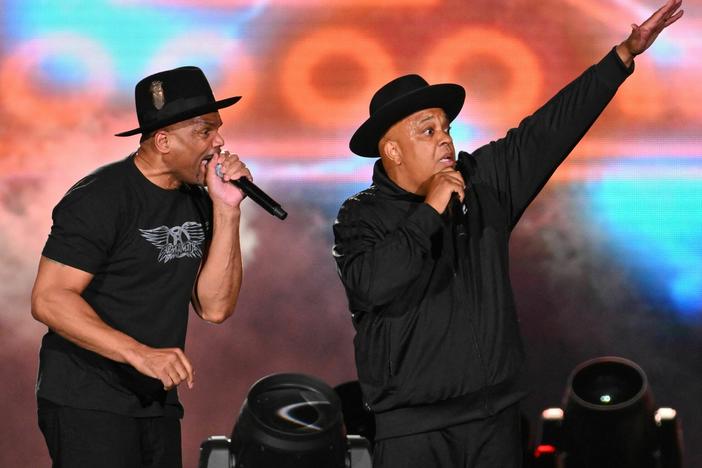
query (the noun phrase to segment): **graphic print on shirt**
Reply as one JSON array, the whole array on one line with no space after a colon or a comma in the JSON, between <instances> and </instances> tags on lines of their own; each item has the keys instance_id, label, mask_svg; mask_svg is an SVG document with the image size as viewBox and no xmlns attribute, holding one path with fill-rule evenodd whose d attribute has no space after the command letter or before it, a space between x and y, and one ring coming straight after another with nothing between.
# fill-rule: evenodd
<instances>
[{"instance_id":1,"label":"graphic print on shirt","mask_svg":"<svg viewBox=\"0 0 702 468\"><path fill-rule=\"evenodd\" d=\"M205 233L201 224L193 221L189 221L180 226L170 227L162 226L151 229L139 229L142 236L159 250L158 261L165 263L173 259L186 257L191 258L202 258L202 244L205 238Z\"/></svg>"}]
</instances>

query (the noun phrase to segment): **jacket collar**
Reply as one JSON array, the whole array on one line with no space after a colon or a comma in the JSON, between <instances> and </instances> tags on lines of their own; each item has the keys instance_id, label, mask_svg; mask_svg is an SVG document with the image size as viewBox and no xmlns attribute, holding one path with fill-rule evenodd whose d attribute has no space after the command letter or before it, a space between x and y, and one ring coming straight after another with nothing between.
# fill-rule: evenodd
<instances>
[{"instance_id":1,"label":"jacket collar","mask_svg":"<svg viewBox=\"0 0 702 468\"><path fill-rule=\"evenodd\" d=\"M382 160L379 159L375 162L373 174L373 185L377 187L380 192L389 197L397 199L416 202L423 202L426 197L406 191L393 182L387 174L382 165Z\"/></svg>"}]
</instances>

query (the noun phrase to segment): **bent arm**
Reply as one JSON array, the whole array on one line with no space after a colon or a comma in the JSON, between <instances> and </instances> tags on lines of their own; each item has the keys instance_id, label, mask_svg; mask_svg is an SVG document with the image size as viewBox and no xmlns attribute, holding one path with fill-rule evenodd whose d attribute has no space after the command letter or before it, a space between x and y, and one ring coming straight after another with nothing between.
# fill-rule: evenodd
<instances>
[{"instance_id":1,"label":"bent arm","mask_svg":"<svg viewBox=\"0 0 702 468\"><path fill-rule=\"evenodd\" d=\"M37 276L31 296L32 316L66 339L81 347L118 362L127 363L130 356L139 345L137 341L127 335L112 328L106 324L83 298L81 294L93 278L92 274L57 262L46 257L41 257Z\"/></svg>"},{"instance_id":2,"label":"bent arm","mask_svg":"<svg viewBox=\"0 0 702 468\"><path fill-rule=\"evenodd\" d=\"M80 347L117 362L129 364L144 375L161 380L165 388L169 389L187 379L189 387L193 382L192 367L181 350L177 348L156 349L148 347L122 332L111 327L101 319L94 309L80 296L92 279L93 275L79 269L63 264L42 256L31 297L31 310L32 316L66 339Z\"/></svg>"},{"instance_id":3,"label":"bent arm","mask_svg":"<svg viewBox=\"0 0 702 468\"><path fill-rule=\"evenodd\" d=\"M420 203L416 210L396 226L386 233L381 221L368 216L363 208L352 206L348 202L342 208L334 225L335 242L333 252L339 274L348 294L350 302L361 304L365 307L375 307L385 305L404 292L420 274L431 252L431 235L441 228L441 219L437 212L427 204Z\"/></svg>"},{"instance_id":4,"label":"bent arm","mask_svg":"<svg viewBox=\"0 0 702 468\"><path fill-rule=\"evenodd\" d=\"M233 314L238 298L242 280L242 260L240 244L240 225L241 213L240 204L245 195L241 190L229 182L244 177L253 180L250 172L236 154L224 150L214 155L206 169L206 182L213 209L212 216L213 234L193 289L192 300L193 307L200 317L209 322L221 323ZM217 175L216 166L220 167L222 176Z\"/></svg>"},{"instance_id":5,"label":"bent arm","mask_svg":"<svg viewBox=\"0 0 702 468\"><path fill-rule=\"evenodd\" d=\"M237 302L242 280L242 261L239 230L241 213L238 207L234 208L220 209L215 205L213 213L213 236L195 285L192 302L195 310L202 319L214 323L221 323L232 315Z\"/></svg>"}]
</instances>

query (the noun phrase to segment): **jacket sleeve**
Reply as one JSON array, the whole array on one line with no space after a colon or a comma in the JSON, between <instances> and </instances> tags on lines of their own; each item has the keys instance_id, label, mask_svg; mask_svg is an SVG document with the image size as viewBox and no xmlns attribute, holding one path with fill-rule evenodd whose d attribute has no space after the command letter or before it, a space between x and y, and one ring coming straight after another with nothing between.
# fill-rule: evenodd
<instances>
[{"instance_id":1,"label":"jacket sleeve","mask_svg":"<svg viewBox=\"0 0 702 468\"><path fill-rule=\"evenodd\" d=\"M490 143L476 150L465 164L473 167L474 174L496 190L499 200L509 217L510 227L513 228L526 208L554 172L592 125L613 97L620 84L633 72L633 67L627 68L613 49L598 63L590 67L581 75L565 87L533 114L522 121L518 127L509 131L504 138Z\"/></svg>"},{"instance_id":2,"label":"jacket sleeve","mask_svg":"<svg viewBox=\"0 0 702 468\"><path fill-rule=\"evenodd\" d=\"M360 309L366 310L388 303L404 291L421 272L424 263L431 252L431 235L440 230L442 223L440 215L428 205L420 203L396 226L388 230L385 221L375 207L365 205L357 199L353 198L346 201L342 206L333 227L335 240L333 251L339 275L346 289L352 311Z\"/></svg>"}]
</instances>

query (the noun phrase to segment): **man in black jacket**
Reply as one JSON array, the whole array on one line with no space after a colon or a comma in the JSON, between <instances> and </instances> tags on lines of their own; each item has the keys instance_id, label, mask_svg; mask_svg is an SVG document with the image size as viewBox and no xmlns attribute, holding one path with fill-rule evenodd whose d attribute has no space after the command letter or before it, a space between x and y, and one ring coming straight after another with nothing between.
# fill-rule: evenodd
<instances>
[{"instance_id":1,"label":"man in black jacket","mask_svg":"<svg viewBox=\"0 0 702 468\"><path fill-rule=\"evenodd\" d=\"M522 213L614 96L619 85L633 72L633 58L647 49L663 29L682 17L681 0L670 0L600 61L585 72L503 138L477 149L473 154L456 154L448 127L463 106L465 90L457 84L430 85L417 75L402 76L388 83L375 94L370 105L370 116L353 135L349 149L363 157L381 157L374 166L373 185L344 202L334 226L334 254L357 332L355 339L356 364L366 406L376 415L375 467L516 467L521 465L518 403L526 393L522 375L524 355L509 277L508 240Z\"/></svg>"}]
</instances>

